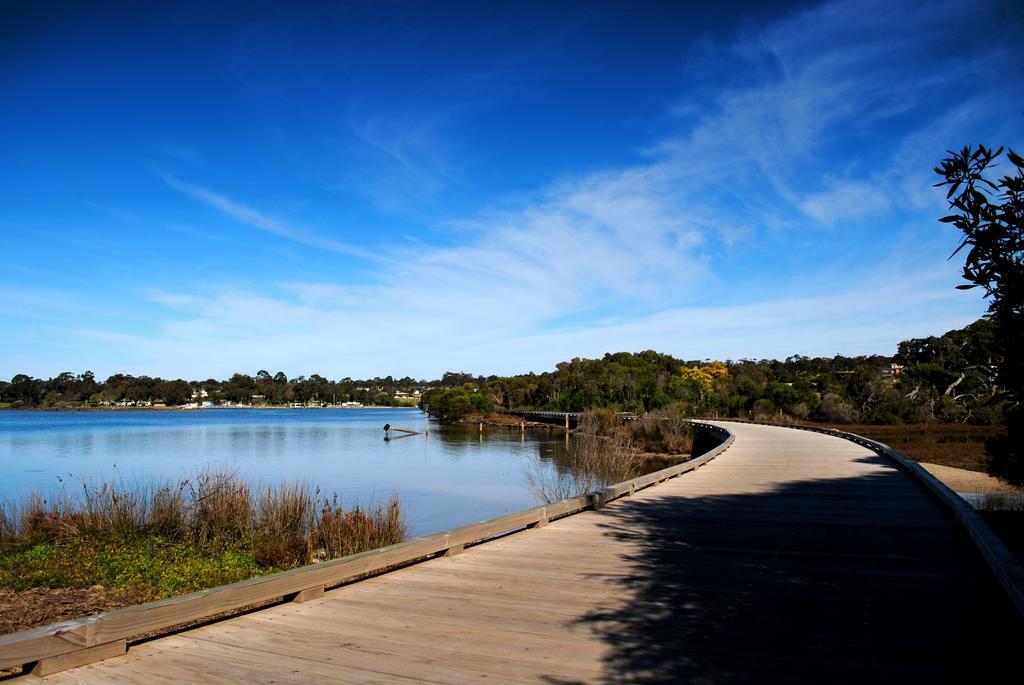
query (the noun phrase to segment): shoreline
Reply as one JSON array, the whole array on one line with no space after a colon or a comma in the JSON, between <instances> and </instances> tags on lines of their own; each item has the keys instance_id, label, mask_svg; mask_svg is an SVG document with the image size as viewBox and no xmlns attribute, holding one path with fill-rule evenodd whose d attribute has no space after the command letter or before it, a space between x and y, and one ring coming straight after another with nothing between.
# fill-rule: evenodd
<instances>
[{"instance_id":1,"label":"shoreline","mask_svg":"<svg viewBox=\"0 0 1024 685\"><path fill-rule=\"evenodd\" d=\"M194 407L166 406L82 407L0 407L0 411L53 412L108 412L131 411L179 411L183 412L234 409L259 410L282 410L286 409L319 410L327 409L342 410L355 410L370 409L374 410L393 409L415 409L419 410L419 406L403 405L399 406L377 405L367 405L356 407L346 407L335 405L309 407L305 406L296 407L283 405L233 405L229 406Z\"/></svg>"}]
</instances>

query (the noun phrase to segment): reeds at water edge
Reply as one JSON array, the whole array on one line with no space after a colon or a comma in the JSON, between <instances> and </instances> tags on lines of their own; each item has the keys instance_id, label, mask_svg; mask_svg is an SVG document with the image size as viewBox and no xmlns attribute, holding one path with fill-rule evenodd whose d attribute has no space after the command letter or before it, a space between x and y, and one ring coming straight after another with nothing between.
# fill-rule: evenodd
<instances>
[{"instance_id":1,"label":"reeds at water edge","mask_svg":"<svg viewBox=\"0 0 1024 685\"><path fill-rule=\"evenodd\" d=\"M63 489L49 496L34 492L16 500L0 500L0 544L60 543L75 538L95 538L115 536L155 536L174 544L187 544L201 547L250 549L258 564L276 567L295 566L354 553L402 541L408 533L397 493L382 501L345 508L337 495L325 496L307 485L254 486L233 472L207 470L180 482L131 486L116 482L82 483L79 490Z\"/></svg>"}]
</instances>

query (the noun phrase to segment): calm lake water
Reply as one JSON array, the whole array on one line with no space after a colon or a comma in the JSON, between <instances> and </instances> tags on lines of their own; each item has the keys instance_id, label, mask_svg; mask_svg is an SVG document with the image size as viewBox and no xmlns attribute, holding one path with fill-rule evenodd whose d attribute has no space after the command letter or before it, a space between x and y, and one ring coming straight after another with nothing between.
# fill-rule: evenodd
<instances>
[{"instance_id":1,"label":"calm lake water","mask_svg":"<svg viewBox=\"0 0 1024 685\"><path fill-rule=\"evenodd\" d=\"M198 411L135 411L57 412L0 411L0 497L11 498L30 490L49 491L62 487L77 488L80 481L116 480L128 484L183 480L208 467L235 471L250 481L267 485L303 482L329 493L335 492L348 504L384 498L398 491L412 536L433 532L523 509L539 503L526 484L525 466L532 458L543 454L547 468L553 468L548 458L562 439L559 434L490 431L480 435L476 426L442 426L416 409L344 410L277 409L273 410L209 409ZM428 426L426 434L384 441L383 424L423 431Z\"/></svg>"}]
</instances>

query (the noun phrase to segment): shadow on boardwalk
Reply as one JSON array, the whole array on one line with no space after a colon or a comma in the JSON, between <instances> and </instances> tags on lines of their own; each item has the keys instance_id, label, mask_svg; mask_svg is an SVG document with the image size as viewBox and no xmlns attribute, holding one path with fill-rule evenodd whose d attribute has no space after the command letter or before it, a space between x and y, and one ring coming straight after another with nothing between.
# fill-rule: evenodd
<instances>
[{"instance_id":1,"label":"shadow on boardwalk","mask_svg":"<svg viewBox=\"0 0 1024 685\"><path fill-rule=\"evenodd\" d=\"M894 469L884 474L855 478L803 481L762 494L690 498L669 495L641 503L627 501L607 512L606 534L640 545L642 552L629 559L636 573L609 580L622 586L622 596L632 598L625 611L598 612L584 618L612 649L605 660L605 681L646 683L766 681L833 682L979 682L1002 673L999 682L1017 680L1024 637L1022 627L973 548L948 515L905 476Z\"/></svg>"}]
</instances>

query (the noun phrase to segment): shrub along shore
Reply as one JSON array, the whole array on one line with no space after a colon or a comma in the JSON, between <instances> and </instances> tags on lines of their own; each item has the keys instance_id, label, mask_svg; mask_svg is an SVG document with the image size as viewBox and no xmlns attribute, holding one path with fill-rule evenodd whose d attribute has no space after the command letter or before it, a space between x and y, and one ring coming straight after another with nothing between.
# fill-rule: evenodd
<instances>
[{"instance_id":1,"label":"shrub along shore","mask_svg":"<svg viewBox=\"0 0 1024 685\"><path fill-rule=\"evenodd\" d=\"M550 502L580 495L654 471L685 459L693 451L694 429L680 412L653 411L638 420L625 422L613 411L603 408L590 410L580 415L578 424L564 450L554 454L556 469L546 469L541 458L537 458L527 467L526 476L529 487L541 501Z\"/></svg>"},{"instance_id":2,"label":"shrub along shore","mask_svg":"<svg viewBox=\"0 0 1024 685\"><path fill-rule=\"evenodd\" d=\"M337 496L322 496L319 491L300 485L258 488L231 473L208 471L176 484L135 487L106 483L95 486L84 483L78 492L65 491L50 500L36 493L17 501L0 502L0 589L17 592L35 588L89 588L113 591L124 597L124 604L173 596L400 542L407 535L397 495L369 506L343 507Z\"/></svg>"}]
</instances>

